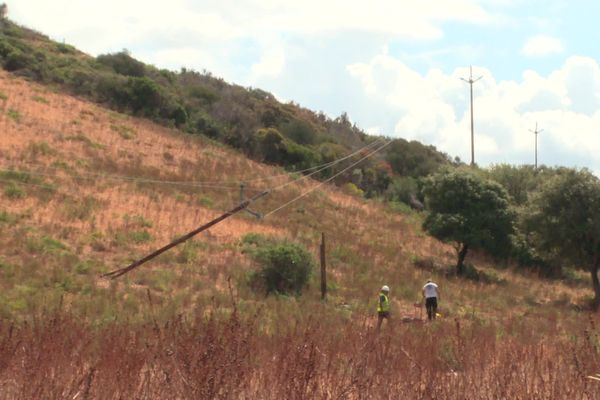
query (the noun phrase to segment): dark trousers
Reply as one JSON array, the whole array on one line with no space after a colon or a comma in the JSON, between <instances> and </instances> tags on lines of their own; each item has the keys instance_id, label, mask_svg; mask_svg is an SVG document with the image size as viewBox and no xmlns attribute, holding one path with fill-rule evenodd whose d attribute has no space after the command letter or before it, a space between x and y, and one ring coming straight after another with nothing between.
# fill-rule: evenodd
<instances>
[{"instance_id":1,"label":"dark trousers","mask_svg":"<svg viewBox=\"0 0 600 400\"><path fill-rule=\"evenodd\" d=\"M382 323L384 319L387 319L389 325L390 316L389 312L378 312L378 316L377 331L379 332L381 328Z\"/></svg>"},{"instance_id":2,"label":"dark trousers","mask_svg":"<svg viewBox=\"0 0 600 400\"><path fill-rule=\"evenodd\" d=\"M427 311L428 319L431 320L436 318L437 308L437 298L435 297L431 297L426 299L426 307Z\"/></svg>"}]
</instances>

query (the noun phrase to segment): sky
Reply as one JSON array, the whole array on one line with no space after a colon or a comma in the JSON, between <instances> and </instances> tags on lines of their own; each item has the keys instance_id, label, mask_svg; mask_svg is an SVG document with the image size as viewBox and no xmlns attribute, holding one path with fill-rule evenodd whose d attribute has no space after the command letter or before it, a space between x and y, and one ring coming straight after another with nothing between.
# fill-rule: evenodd
<instances>
[{"instance_id":1,"label":"sky","mask_svg":"<svg viewBox=\"0 0 600 400\"><path fill-rule=\"evenodd\" d=\"M483 77L474 84L475 161L482 166L501 163L534 164L535 135L531 132L538 125L538 164L586 167L600 175L600 47L595 41L600 39L600 2L579 0L311 0L295 1L261 0L209 1L195 0L147 1L115 0L4 0L8 5L10 19L94 55L127 49L134 57L161 68L206 70L230 82L271 92L282 101L291 101L334 118L346 111L353 123L370 133L421 141L470 163L470 126L469 85L459 78L469 78L471 65L474 78Z\"/></svg>"}]
</instances>

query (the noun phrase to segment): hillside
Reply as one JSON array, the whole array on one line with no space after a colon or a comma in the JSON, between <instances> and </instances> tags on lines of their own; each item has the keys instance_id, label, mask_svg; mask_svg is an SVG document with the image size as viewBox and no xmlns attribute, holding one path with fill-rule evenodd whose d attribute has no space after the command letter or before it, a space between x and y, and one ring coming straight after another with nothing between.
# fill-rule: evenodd
<instances>
[{"instance_id":1,"label":"hillside","mask_svg":"<svg viewBox=\"0 0 600 400\"><path fill-rule=\"evenodd\" d=\"M266 214L320 183L252 159L220 141L108 109L90 101L64 94L62 86L37 84L11 73L0 71L0 314L0 384L3 398L373 398L457 399L472 398L597 398L600 387L585 376L599 371L597 317L580 311L590 295L587 281L575 274L569 283L541 279L536 273L516 272L477 253L468 258L487 275L486 283L448 276L446 267L454 262L455 251L421 232L421 215L327 184L263 220L241 213L116 281L101 278L99 274L121 267L239 203L239 182L245 182L248 195L298 179L253 204L252 209ZM300 243L316 255L322 232L327 236L329 298L321 303L317 273L302 296L267 296L253 290L248 278L256 266L246 250L246 235L261 234ZM442 286L441 319L434 324L401 323L401 316L419 316L413 304L420 299L420 288L430 276ZM391 286L395 324L374 337L374 301L382 283ZM347 146L340 156L360 147Z\"/></svg>"},{"instance_id":2,"label":"hillside","mask_svg":"<svg viewBox=\"0 0 600 400\"><path fill-rule=\"evenodd\" d=\"M353 124L345 113L333 119L320 112L314 112L291 102L285 104L280 102L271 94L259 89L230 84L206 71L201 73L186 69L176 72L156 68L134 59L127 51L91 57L66 44L55 42L39 33L6 20L0 27L0 65L6 70L74 95L81 96L114 110L136 116L149 118L164 126L175 127L190 134L201 134L238 149L252 159L282 166L289 170L300 170L334 160L375 140ZM339 184L354 182L369 198L384 194L395 174L417 177L427 175L442 166L459 162L429 146L396 138L394 145L361 165L357 170L342 175L335 181ZM335 171L329 170L321 177L327 177Z\"/></svg>"},{"instance_id":3,"label":"hillside","mask_svg":"<svg viewBox=\"0 0 600 400\"><path fill-rule=\"evenodd\" d=\"M248 181L247 195L290 181L295 176L282 174L281 170L248 160L238 153L199 136L187 135L142 120L111 112L74 98L60 95L2 72L2 170L4 225L12 234L4 235L8 247L23 249L2 261L9 264L23 263L23 256L33 256L36 250L52 260L47 264L67 262L66 274L81 263L89 263L89 270L77 275L74 291L88 283L84 277L120 265L216 216L237 203L239 194L238 181ZM418 215L393 212L378 202L366 202L325 185L308 196L261 221L245 213L217 226L199 241L207 244L193 249L198 259L178 263L179 257L167 257L150 265L153 270L181 269L193 274L204 272L221 282L230 274L241 277L239 269L248 270L249 264L239 252L238 244L241 237L250 232L286 237L316 249L321 232L327 233L333 259L330 265L335 277L333 295L346 303L351 297L366 303L381 280L393 282L405 302L418 300L417 287L428 274L414 269L413 261L429 258L435 263L452 264L453 249L434 241L420 232ZM318 183L308 179L274 192L251 207L263 213L277 207ZM575 303L580 295L568 289L550 290L541 283L538 290L549 294L542 296L523 289L525 295L545 301L569 296ZM457 305L480 290L479 286L456 281L464 297L455 300ZM47 254L43 243L32 244L29 239L60 243L58 254ZM195 270L194 266L200 259L204 266ZM503 293L496 301L506 301ZM169 184L161 181L184 183Z\"/></svg>"}]
</instances>

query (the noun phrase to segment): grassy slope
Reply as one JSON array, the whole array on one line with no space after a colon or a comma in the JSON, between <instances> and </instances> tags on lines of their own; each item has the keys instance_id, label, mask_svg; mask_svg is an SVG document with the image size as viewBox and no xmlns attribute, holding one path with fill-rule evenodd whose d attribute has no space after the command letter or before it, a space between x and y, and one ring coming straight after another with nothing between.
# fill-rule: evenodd
<instances>
[{"instance_id":1,"label":"grassy slope","mask_svg":"<svg viewBox=\"0 0 600 400\"><path fill-rule=\"evenodd\" d=\"M98 273L119 267L217 215L237 202L238 190L213 189L116 180L90 174L101 173L178 181L215 181L224 186L235 185L234 181L281 174L281 170L250 161L237 153L200 137L187 135L113 112L71 97L52 93L43 87L0 73L0 90L4 99L0 101L0 168L14 168L42 173L25 178L2 173L0 206L4 216L1 224L3 252L0 257L3 267L2 311L9 315L28 307L34 309L63 294L73 308L92 317L113 315L121 308L131 307L130 315L143 314L146 287L177 309L189 309L214 297L223 298L227 277L232 276L242 298L251 302L257 300L243 283L251 264L240 248L239 238L250 231L300 241L316 253L321 232L327 233L332 304L346 304L359 313L371 313L373 295L382 283L389 284L402 314L413 314L412 303L419 299L419 287L430 272L414 268L413 261L424 260L447 266L453 262L453 250L422 234L418 216L391 212L378 203L357 199L329 186L261 221L243 214L215 227L186 247L174 250L125 278L112 290L108 282L98 278ZM524 313L534 304L580 302L586 291L530 278L508 272L494 272L509 281L507 285L481 284L435 276L444 292L443 311L446 315ZM290 184L253 206L259 211L269 211L316 183ZM250 193L287 181L286 176L252 183ZM302 302L318 297L316 280ZM482 259L476 265L489 267L489 263Z\"/></svg>"}]
</instances>

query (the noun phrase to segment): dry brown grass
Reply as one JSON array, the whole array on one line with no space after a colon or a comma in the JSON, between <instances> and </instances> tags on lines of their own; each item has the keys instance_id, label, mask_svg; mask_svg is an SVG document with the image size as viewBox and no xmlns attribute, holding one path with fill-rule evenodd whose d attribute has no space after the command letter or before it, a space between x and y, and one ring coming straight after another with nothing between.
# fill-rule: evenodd
<instances>
[{"instance_id":1,"label":"dry brown grass","mask_svg":"<svg viewBox=\"0 0 600 400\"><path fill-rule=\"evenodd\" d=\"M598 365L597 338L589 335L590 325L569 328L570 339L550 324L538 325L543 331L532 333L518 320L482 325L448 321L429 325L397 325L377 336L359 320L335 320L325 324L316 318L286 321L286 325L278 325L273 333L265 334L257 323L262 317L261 313L242 317L236 312L225 318L219 318L212 312L189 319L179 317L163 323L151 322L140 325L115 324L94 328L58 311L23 326L1 325L0 376L1 398L48 398L115 399L119 398L320 399L400 398L409 399L596 399L600 394L600 385L586 378L588 371ZM322 311L310 309L318 315Z\"/></svg>"}]
</instances>

